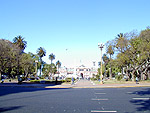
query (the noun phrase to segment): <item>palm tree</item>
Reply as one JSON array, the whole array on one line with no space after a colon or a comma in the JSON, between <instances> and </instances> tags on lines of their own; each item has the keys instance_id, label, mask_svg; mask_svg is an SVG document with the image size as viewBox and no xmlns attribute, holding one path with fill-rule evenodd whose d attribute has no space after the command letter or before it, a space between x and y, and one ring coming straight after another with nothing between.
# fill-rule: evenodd
<instances>
[{"instance_id":1,"label":"palm tree","mask_svg":"<svg viewBox=\"0 0 150 113\"><path fill-rule=\"evenodd\" d=\"M117 51L123 54L125 54L125 53L129 48L129 41L126 36L122 33L121 33L117 35L116 39L116 43L115 47L117 48ZM123 76L123 66L121 66L122 71L121 72Z\"/></svg>"},{"instance_id":2,"label":"palm tree","mask_svg":"<svg viewBox=\"0 0 150 113\"><path fill-rule=\"evenodd\" d=\"M127 50L129 43L127 38L123 33L119 33L121 34L118 34L115 40L117 41L115 43L117 44L115 46L119 52L123 53Z\"/></svg>"},{"instance_id":3,"label":"palm tree","mask_svg":"<svg viewBox=\"0 0 150 113\"><path fill-rule=\"evenodd\" d=\"M109 54L109 58L110 70L109 69L110 75L110 80L112 77L112 73L111 64L112 58L111 58L114 53L114 48L113 41L108 41L107 44L107 49L106 53Z\"/></svg>"},{"instance_id":4,"label":"palm tree","mask_svg":"<svg viewBox=\"0 0 150 113\"><path fill-rule=\"evenodd\" d=\"M57 65L59 69L61 66L61 62L59 60L56 62L56 67Z\"/></svg>"},{"instance_id":5,"label":"palm tree","mask_svg":"<svg viewBox=\"0 0 150 113\"><path fill-rule=\"evenodd\" d=\"M51 70L50 68L51 72L51 76L52 74L52 62L55 58L55 56L52 52L49 56L49 58L51 61L51 68L50 66Z\"/></svg>"},{"instance_id":6,"label":"palm tree","mask_svg":"<svg viewBox=\"0 0 150 113\"><path fill-rule=\"evenodd\" d=\"M26 48L27 44L27 43L21 35L18 36L13 39L13 43L18 46L21 52L24 52L22 51Z\"/></svg>"},{"instance_id":7,"label":"palm tree","mask_svg":"<svg viewBox=\"0 0 150 113\"><path fill-rule=\"evenodd\" d=\"M13 39L13 43L18 47L18 51L19 49L16 59L17 57L17 74L19 78L19 66L20 60L19 62L20 57L19 59L20 56L23 52L27 45L27 43L21 35L18 36ZM19 80L19 79L18 78L18 80Z\"/></svg>"},{"instance_id":8,"label":"palm tree","mask_svg":"<svg viewBox=\"0 0 150 113\"><path fill-rule=\"evenodd\" d=\"M56 66L58 66L58 75L59 73L59 69L61 66L61 62L59 60L56 62Z\"/></svg>"},{"instance_id":9,"label":"palm tree","mask_svg":"<svg viewBox=\"0 0 150 113\"><path fill-rule=\"evenodd\" d=\"M42 65L42 57L46 56L46 50L44 48L40 47L39 49L38 47L37 53L40 58L40 60L41 64ZM40 67L40 76L41 74L41 68L43 67L41 66Z\"/></svg>"},{"instance_id":10,"label":"palm tree","mask_svg":"<svg viewBox=\"0 0 150 113\"><path fill-rule=\"evenodd\" d=\"M106 67L109 61L109 59L105 53L102 58L104 62L105 69L104 73L104 77L106 74Z\"/></svg>"},{"instance_id":11,"label":"palm tree","mask_svg":"<svg viewBox=\"0 0 150 113\"><path fill-rule=\"evenodd\" d=\"M52 62L55 58L55 56L52 52L49 56L50 61L51 59L51 65L52 63Z\"/></svg>"}]
</instances>

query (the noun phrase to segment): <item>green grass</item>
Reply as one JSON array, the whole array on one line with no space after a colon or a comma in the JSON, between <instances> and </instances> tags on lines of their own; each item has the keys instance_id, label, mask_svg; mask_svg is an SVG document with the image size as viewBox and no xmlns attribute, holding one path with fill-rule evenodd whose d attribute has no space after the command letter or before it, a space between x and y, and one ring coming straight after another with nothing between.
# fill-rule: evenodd
<instances>
[{"instance_id":1,"label":"green grass","mask_svg":"<svg viewBox=\"0 0 150 113\"><path fill-rule=\"evenodd\" d=\"M128 81L122 80L118 81L115 79L113 80L109 80L103 81L105 85L106 84L129 84L127 83L131 84L129 83L135 83L135 81ZM150 83L150 80L146 80L144 81L139 81L139 83ZM95 84L100 84L100 82L98 81L94 81Z\"/></svg>"},{"instance_id":2,"label":"green grass","mask_svg":"<svg viewBox=\"0 0 150 113\"><path fill-rule=\"evenodd\" d=\"M30 80L30 82L37 82L44 81L51 82L55 80L52 80L40 79L41 80Z\"/></svg>"},{"instance_id":3,"label":"green grass","mask_svg":"<svg viewBox=\"0 0 150 113\"><path fill-rule=\"evenodd\" d=\"M111 80L106 80L108 81L103 81L105 85L106 84L115 84L118 83L116 84L125 83L123 81ZM102 84L98 81L93 81L97 84Z\"/></svg>"}]
</instances>

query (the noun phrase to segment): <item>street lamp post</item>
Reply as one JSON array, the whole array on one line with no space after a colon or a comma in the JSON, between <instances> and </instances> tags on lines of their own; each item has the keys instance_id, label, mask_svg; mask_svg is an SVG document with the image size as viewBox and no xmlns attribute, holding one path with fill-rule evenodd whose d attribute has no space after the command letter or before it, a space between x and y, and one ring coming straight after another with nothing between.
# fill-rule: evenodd
<instances>
[{"instance_id":1,"label":"street lamp post","mask_svg":"<svg viewBox=\"0 0 150 113\"><path fill-rule=\"evenodd\" d=\"M100 48L101 52L101 73L100 77L101 81L100 81L102 85L103 83L102 79L103 81L102 69L102 49L104 48L104 44L101 43L100 45L98 42L98 47Z\"/></svg>"}]
</instances>

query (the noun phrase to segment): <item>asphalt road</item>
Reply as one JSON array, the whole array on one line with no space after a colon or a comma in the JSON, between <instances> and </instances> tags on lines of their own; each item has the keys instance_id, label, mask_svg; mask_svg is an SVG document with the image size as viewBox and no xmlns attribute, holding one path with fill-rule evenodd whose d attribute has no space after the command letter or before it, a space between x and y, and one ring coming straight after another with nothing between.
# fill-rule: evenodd
<instances>
[{"instance_id":1,"label":"asphalt road","mask_svg":"<svg viewBox=\"0 0 150 113\"><path fill-rule=\"evenodd\" d=\"M113 112L122 113L150 113L150 87L146 87L126 88L86 88L80 89L82 88L66 88L56 89L36 88L14 87L0 87L0 112L13 113L104 113L102 112L109 113L115 113Z\"/></svg>"}]
</instances>

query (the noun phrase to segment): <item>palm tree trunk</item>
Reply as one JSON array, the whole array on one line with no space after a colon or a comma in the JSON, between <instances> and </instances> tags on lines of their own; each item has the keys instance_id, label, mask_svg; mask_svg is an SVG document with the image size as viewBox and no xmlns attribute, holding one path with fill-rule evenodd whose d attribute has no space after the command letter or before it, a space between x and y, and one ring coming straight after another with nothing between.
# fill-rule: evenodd
<instances>
[{"instance_id":1,"label":"palm tree trunk","mask_svg":"<svg viewBox=\"0 0 150 113\"><path fill-rule=\"evenodd\" d=\"M41 73L42 65L42 58L40 57L41 64L40 67L40 75L41 77Z\"/></svg>"},{"instance_id":2,"label":"palm tree trunk","mask_svg":"<svg viewBox=\"0 0 150 113\"><path fill-rule=\"evenodd\" d=\"M50 75L52 78L52 59L51 61L50 72L51 75Z\"/></svg>"}]
</instances>

